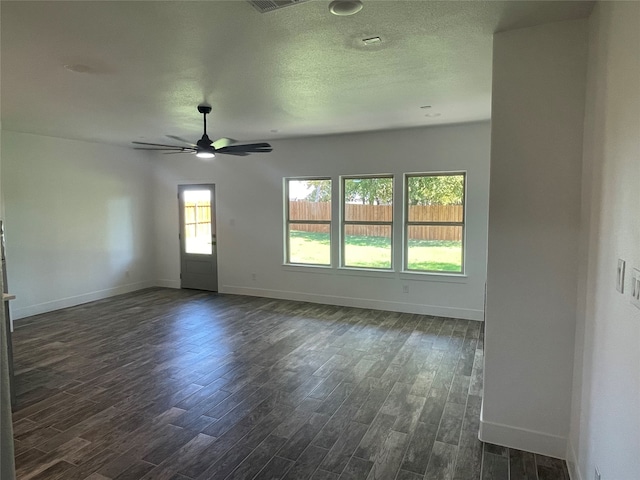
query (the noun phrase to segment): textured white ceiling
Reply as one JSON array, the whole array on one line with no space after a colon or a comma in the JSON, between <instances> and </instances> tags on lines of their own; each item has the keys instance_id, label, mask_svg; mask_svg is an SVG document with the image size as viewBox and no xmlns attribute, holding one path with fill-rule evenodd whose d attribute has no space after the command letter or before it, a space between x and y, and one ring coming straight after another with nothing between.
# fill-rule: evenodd
<instances>
[{"instance_id":1,"label":"textured white ceiling","mask_svg":"<svg viewBox=\"0 0 640 480\"><path fill-rule=\"evenodd\" d=\"M228 136L245 141L473 121L490 118L492 33L499 31L588 16L593 2L577 1L440 2L363 0L364 9L350 18L330 15L327 1L314 0L261 15L246 0L193 2L139 1L1 2L1 84L3 129L76 139L129 145L132 140L171 142L164 135L176 135L195 140L201 135L201 118L195 107L204 101L214 107L209 119L210 137ZM62 66L77 63L91 67L88 73L72 73ZM381 45L364 47L361 39L381 36ZM425 117L426 113L439 113L440 117Z\"/></svg>"}]
</instances>

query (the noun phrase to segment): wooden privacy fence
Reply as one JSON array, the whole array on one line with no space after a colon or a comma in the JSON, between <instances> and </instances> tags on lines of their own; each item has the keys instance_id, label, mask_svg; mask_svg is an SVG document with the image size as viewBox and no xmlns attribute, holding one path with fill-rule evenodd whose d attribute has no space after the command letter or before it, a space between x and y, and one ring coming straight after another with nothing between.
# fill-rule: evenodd
<instances>
[{"instance_id":1,"label":"wooden privacy fence","mask_svg":"<svg viewBox=\"0 0 640 480\"><path fill-rule=\"evenodd\" d=\"M409 222L463 222L463 205L429 205L427 206L409 206ZM345 204L345 220L361 222L391 222L393 206L389 205L377 205ZM316 221L331 220L331 206L329 202L290 201L289 206L289 220L303 221L307 220ZM462 226L409 226L409 235L412 240L439 240L462 241ZM391 237L391 227L386 225L346 225L346 233L349 235L387 237ZM316 224L302 224L292 223L290 226L291 230L324 233L328 233L328 225Z\"/></svg>"},{"instance_id":2,"label":"wooden privacy fence","mask_svg":"<svg viewBox=\"0 0 640 480\"><path fill-rule=\"evenodd\" d=\"M184 211L185 233L187 238L194 238L200 235L205 235L210 237L211 233L211 207L210 203L185 202L184 207Z\"/></svg>"}]
</instances>

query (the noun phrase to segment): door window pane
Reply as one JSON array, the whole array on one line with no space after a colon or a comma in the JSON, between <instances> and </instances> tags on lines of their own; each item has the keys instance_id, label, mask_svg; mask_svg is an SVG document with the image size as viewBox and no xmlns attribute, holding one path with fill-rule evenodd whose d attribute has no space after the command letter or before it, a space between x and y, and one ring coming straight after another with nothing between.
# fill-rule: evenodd
<instances>
[{"instance_id":1,"label":"door window pane","mask_svg":"<svg viewBox=\"0 0 640 480\"><path fill-rule=\"evenodd\" d=\"M211 255L213 251L211 225L211 192L208 190L186 190L183 192L184 198L184 215L185 249L185 253L192 254L204 254Z\"/></svg>"}]
</instances>

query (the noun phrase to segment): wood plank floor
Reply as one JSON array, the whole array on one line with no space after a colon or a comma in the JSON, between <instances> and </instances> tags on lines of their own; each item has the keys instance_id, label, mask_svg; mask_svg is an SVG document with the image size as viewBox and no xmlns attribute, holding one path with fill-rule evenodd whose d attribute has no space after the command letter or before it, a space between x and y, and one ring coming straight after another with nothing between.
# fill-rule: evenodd
<instances>
[{"instance_id":1,"label":"wood plank floor","mask_svg":"<svg viewBox=\"0 0 640 480\"><path fill-rule=\"evenodd\" d=\"M482 389L483 336L480 322L249 297L155 288L21 320L14 334L18 405L13 417L18 479L167 480L233 479L510 480L569 480L563 462L478 442L477 436Z\"/></svg>"}]
</instances>

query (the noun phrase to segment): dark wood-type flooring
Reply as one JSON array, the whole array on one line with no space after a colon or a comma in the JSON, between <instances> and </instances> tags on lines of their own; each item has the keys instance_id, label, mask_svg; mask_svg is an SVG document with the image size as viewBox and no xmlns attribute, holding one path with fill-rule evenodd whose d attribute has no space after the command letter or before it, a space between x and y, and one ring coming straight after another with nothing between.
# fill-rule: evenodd
<instances>
[{"instance_id":1,"label":"dark wood-type flooring","mask_svg":"<svg viewBox=\"0 0 640 480\"><path fill-rule=\"evenodd\" d=\"M482 389L483 339L480 322L249 297L155 288L21 320L14 334L18 405L13 415L18 479L118 479L267 479L490 480L568 480L562 461L481 443L477 438Z\"/></svg>"}]
</instances>

